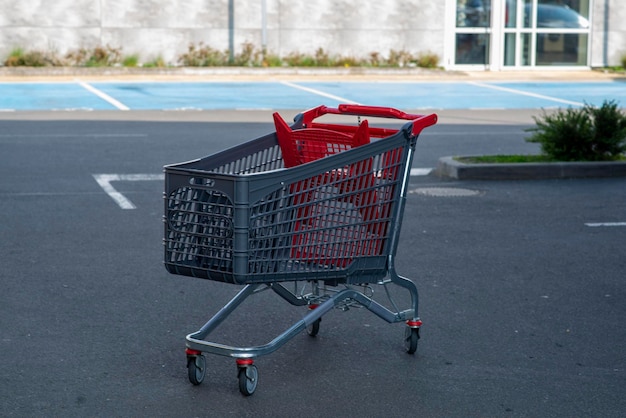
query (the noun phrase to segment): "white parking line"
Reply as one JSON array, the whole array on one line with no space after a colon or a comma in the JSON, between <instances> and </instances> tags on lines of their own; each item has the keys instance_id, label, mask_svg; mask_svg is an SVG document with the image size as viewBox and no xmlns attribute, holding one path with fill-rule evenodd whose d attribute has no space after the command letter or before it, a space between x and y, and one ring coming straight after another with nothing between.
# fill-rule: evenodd
<instances>
[{"instance_id":1,"label":"white parking line","mask_svg":"<svg viewBox=\"0 0 626 418\"><path fill-rule=\"evenodd\" d=\"M164 181L164 174L93 174L93 177L100 186L118 205L122 209L136 209L136 206L127 198L121 193L116 190L110 183L114 181Z\"/></svg>"},{"instance_id":2,"label":"white parking line","mask_svg":"<svg viewBox=\"0 0 626 418\"><path fill-rule=\"evenodd\" d=\"M430 168L412 168L410 171L410 175L413 176L422 176L429 175L432 171L434 169Z\"/></svg>"},{"instance_id":3,"label":"white parking line","mask_svg":"<svg viewBox=\"0 0 626 418\"><path fill-rule=\"evenodd\" d=\"M103 92L88 84L79 80L75 80L79 85L95 95L109 103L114 106L120 110L129 110L129 107L128 107L119 101L110 96Z\"/></svg>"},{"instance_id":4,"label":"white parking line","mask_svg":"<svg viewBox=\"0 0 626 418\"><path fill-rule=\"evenodd\" d=\"M626 226L626 222L605 222L603 223L585 223L586 226L591 227L615 227Z\"/></svg>"},{"instance_id":5,"label":"white parking line","mask_svg":"<svg viewBox=\"0 0 626 418\"><path fill-rule=\"evenodd\" d=\"M289 82L285 81L280 81L280 83L286 86L293 88L302 90L311 93L334 100L344 103L355 104L359 104L359 103L348 99L337 96L318 90L310 88Z\"/></svg>"},{"instance_id":6,"label":"white parking line","mask_svg":"<svg viewBox=\"0 0 626 418\"><path fill-rule=\"evenodd\" d=\"M543 99L576 106L584 106L584 103L576 102L558 98L539 94L524 91L500 86L496 85L488 84L478 82L474 82L470 81L468 84L474 85L480 87L503 91L516 94L521 95Z\"/></svg>"},{"instance_id":7,"label":"white parking line","mask_svg":"<svg viewBox=\"0 0 626 418\"><path fill-rule=\"evenodd\" d=\"M114 201L122 209L136 209L136 206L125 196L112 186L111 182L122 181L164 181L164 174L93 174L93 177L100 186ZM412 168L410 172L410 176L424 176L430 174L433 168Z\"/></svg>"}]
</instances>

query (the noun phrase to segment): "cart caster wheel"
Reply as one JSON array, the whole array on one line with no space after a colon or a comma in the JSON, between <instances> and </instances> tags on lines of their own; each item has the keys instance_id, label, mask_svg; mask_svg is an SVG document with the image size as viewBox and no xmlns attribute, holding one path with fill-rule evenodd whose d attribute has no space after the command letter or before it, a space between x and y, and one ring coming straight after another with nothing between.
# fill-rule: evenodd
<instances>
[{"instance_id":1,"label":"cart caster wheel","mask_svg":"<svg viewBox=\"0 0 626 418\"><path fill-rule=\"evenodd\" d=\"M238 366L238 371L239 389L242 395L246 396L250 396L255 392L258 382L258 370L256 366L252 364L242 366Z\"/></svg>"},{"instance_id":2,"label":"cart caster wheel","mask_svg":"<svg viewBox=\"0 0 626 418\"><path fill-rule=\"evenodd\" d=\"M311 325L307 326L307 332L309 336L314 337L319 333L320 327L321 318L316 319Z\"/></svg>"},{"instance_id":3,"label":"cart caster wheel","mask_svg":"<svg viewBox=\"0 0 626 418\"><path fill-rule=\"evenodd\" d=\"M191 355L187 357L187 361L188 375L189 381L194 385L200 385L204 379L206 372L206 360L203 355L199 354L200 355Z\"/></svg>"},{"instance_id":4,"label":"cart caster wheel","mask_svg":"<svg viewBox=\"0 0 626 418\"><path fill-rule=\"evenodd\" d=\"M405 344L405 348L408 354L413 354L416 352L418 341L420 337L419 332L420 328L412 328L407 326L405 329L405 336L404 340Z\"/></svg>"}]
</instances>

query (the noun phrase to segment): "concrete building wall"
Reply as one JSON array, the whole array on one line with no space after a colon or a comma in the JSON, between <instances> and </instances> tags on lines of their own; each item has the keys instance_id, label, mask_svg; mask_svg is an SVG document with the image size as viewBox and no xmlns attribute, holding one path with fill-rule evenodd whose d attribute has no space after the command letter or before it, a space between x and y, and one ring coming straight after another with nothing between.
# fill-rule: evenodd
<instances>
[{"instance_id":1,"label":"concrete building wall","mask_svg":"<svg viewBox=\"0 0 626 418\"><path fill-rule=\"evenodd\" d=\"M597 67L609 65L620 65L622 57L626 55L626 3L622 0L595 0L593 10L592 25L593 31L591 37L591 65Z\"/></svg>"},{"instance_id":2,"label":"concrete building wall","mask_svg":"<svg viewBox=\"0 0 626 418\"><path fill-rule=\"evenodd\" d=\"M180 55L186 51L190 43L203 43L217 50L227 50L229 46L229 0L10 0L0 0L0 59L4 59L16 46L28 50L52 50L62 55L72 50L108 45L114 48L121 48L124 55L138 54L144 62L160 56L167 62L175 63ZM305 1L265 0L267 52L283 56L296 52L311 54L320 48L331 54L346 56L365 57L372 51L387 55L390 49L404 50L414 53L430 50L434 52L442 50L443 28L443 9L439 3L416 0L378 0L374 2L347 0L311 0ZM250 1L234 0L234 45L237 52L246 41L261 49L263 38L262 0Z\"/></svg>"},{"instance_id":3,"label":"concrete building wall","mask_svg":"<svg viewBox=\"0 0 626 418\"><path fill-rule=\"evenodd\" d=\"M268 52L282 57L295 52L312 55L319 47L329 54L364 58L374 51L387 57L390 50L413 52L434 52L443 60L445 32L446 2L429 0L378 0L374 1L336 0L98 0L0 0L0 62L4 60L14 48L53 51L61 55L73 50L103 46L121 48L123 55L139 54L140 61L146 62L161 56L167 63L176 64L180 55L186 52L189 45L202 43L223 52L229 48L229 1L234 3L234 45L237 53L244 43L251 43L260 50L265 39ZM626 8L621 0L593 0L593 32L591 38L591 65L617 65L626 51ZM265 10L265 32L263 28L263 10Z\"/></svg>"},{"instance_id":4,"label":"concrete building wall","mask_svg":"<svg viewBox=\"0 0 626 418\"><path fill-rule=\"evenodd\" d=\"M366 56L371 52L378 52L385 55L391 50L404 50L415 53L428 51L437 52L443 50L444 10L443 3L419 0L358 1L342 0L314 0L297 2L285 0L273 2L275 7L271 10L271 18L269 26L268 47L282 55L294 51L310 53L321 47L326 51L337 54L360 57Z\"/></svg>"}]
</instances>

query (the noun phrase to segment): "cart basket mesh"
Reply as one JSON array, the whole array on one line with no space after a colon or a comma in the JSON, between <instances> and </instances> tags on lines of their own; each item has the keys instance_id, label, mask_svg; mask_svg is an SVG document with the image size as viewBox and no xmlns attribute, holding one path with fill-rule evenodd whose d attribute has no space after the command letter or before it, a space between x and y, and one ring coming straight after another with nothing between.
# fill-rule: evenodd
<instances>
[{"instance_id":1,"label":"cart basket mesh","mask_svg":"<svg viewBox=\"0 0 626 418\"><path fill-rule=\"evenodd\" d=\"M298 162L296 167L285 163L276 132L212 156L186 163L166 166L165 217L165 266L171 273L239 284L301 280L324 280L344 283L373 282L386 274L389 254L393 251L392 238L399 217L398 204L408 162L408 149L416 144L404 129L389 137L327 153L323 158Z\"/></svg>"}]
</instances>

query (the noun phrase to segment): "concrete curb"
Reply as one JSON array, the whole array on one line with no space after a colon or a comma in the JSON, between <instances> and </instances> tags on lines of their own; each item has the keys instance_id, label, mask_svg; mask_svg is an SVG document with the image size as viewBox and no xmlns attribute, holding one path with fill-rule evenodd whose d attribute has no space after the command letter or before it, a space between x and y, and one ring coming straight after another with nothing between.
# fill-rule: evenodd
<instances>
[{"instance_id":1,"label":"concrete curb","mask_svg":"<svg viewBox=\"0 0 626 418\"><path fill-rule=\"evenodd\" d=\"M165 80L174 79L202 80L207 79L234 79L267 80L295 78L300 79L304 78L357 79L434 79L467 78L467 73L434 69L414 68L392 68L338 67L321 68L313 67L271 67L267 68L253 67L178 67L156 68L100 67L0 67L0 80L19 81L26 81L30 79L43 79L58 80L87 77L102 79L133 78Z\"/></svg>"},{"instance_id":2,"label":"concrete curb","mask_svg":"<svg viewBox=\"0 0 626 418\"><path fill-rule=\"evenodd\" d=\"M589 178L616 177L626 177L626 161L599 162L565 162L543 163L512 163L508 164L492 163L471 164L459 162L452 156L439 158L438 165L433 174L439 177L460 180L519 180L542 179Z\"/></svg>"},{"instance_id":3,"label":"concrete curb","mask_svg":"<svg viewBox=\"0 0 626 418\"><path fill-rule=\"evenodd\" d=\"M415 76L424 75L465 75L468 73L456 71L447 71L439 69L431 69L416 67L405 67L401 68L389 67L246 67L242 66L218 67L123 67L116 66L104 67L30 67L22 66L12 67L0 66L0 75L36 76L43 75L95 75L99 74L108 75L187 75L191 76L198 75L309 75L313 74L328 75L411 75Z\"/></svg>"},{"instance_id":4,"label":"concrete curb","mask_svg":"<svg viewBox=\"0 0 626 418\"><path fill-rule=\"evenodd\" d=\"M102 78L199 79L233 78L238 79L314 78L343 79L375 79L443 80L516 81L600 81L626 79L626 72L620 73L586 69L575 70L525 71L502 71L498 72L482 71L459 71L413 67L396 68L374 67L266 67L170 67L158 68L124 67L9 67L0 65L0 81L27 81L31 79L71 79L79 77Z\"/></svg>"}]
</instances>

